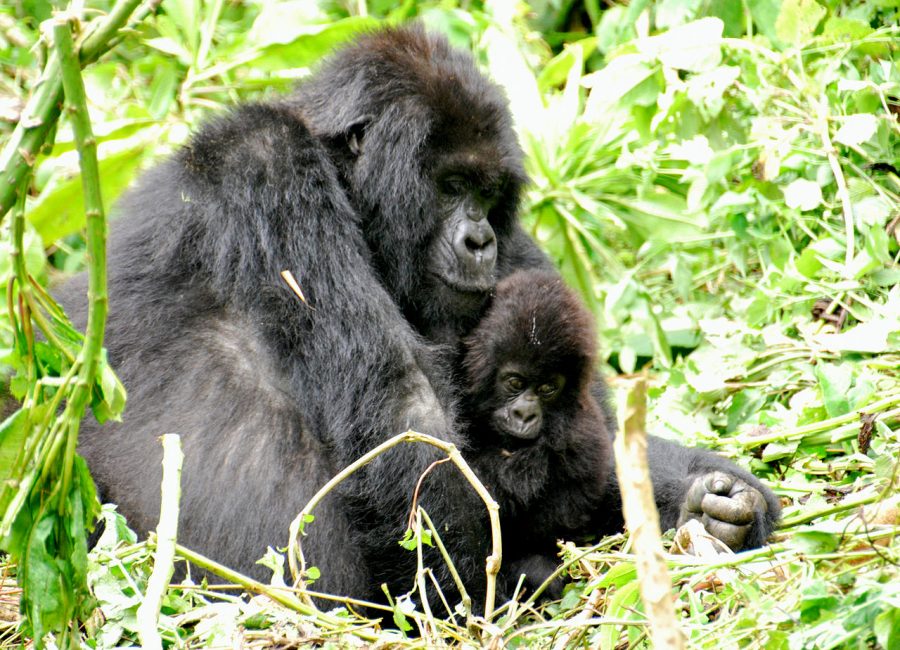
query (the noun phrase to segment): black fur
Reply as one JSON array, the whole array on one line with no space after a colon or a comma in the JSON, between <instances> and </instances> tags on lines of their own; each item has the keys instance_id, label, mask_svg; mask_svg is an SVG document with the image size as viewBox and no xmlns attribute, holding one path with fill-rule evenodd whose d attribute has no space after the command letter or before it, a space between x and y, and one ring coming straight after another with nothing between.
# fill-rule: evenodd
<instances>
[{"instance_id":1,"label":"black fur","mask_svg":"<svg viewBox=\"0 0 900 650\"><path fill-rule=\"evenodd\" d=\"M286 545L288 523L321 485L356 458L394 434L412 428L466 447L456 422L452 373L432 343L454 341L477 321L494 282L520 268L549 268L549 263L516 222L516 210L525 175L503 93L477 71L470 57L416 27L371 33L335 55L290 98L241 106L201 128L184 149L146 174L120 204L110 244L108 351L130 395L123 423L85 423L79 445L106 500L115 502L140 534L155 526L159 507L160 433L181 433L185 453L179 541L239 570L264 578L266 571L253 563L269 545ZM321 569L321 590L378 599L383 581L396 593L409 587L415 555L398 547L416 481L439 454L426 446L402 446L375 461L343 484L320 505L303 546L308 560ZM486 539L480 501L446 463L426 479L420 501L441 524L442 535L461 573L477 597L482 584ZM85 322L85 277L64 286L60 295L76 322ZM658 469L674 505L687 491L686 475ZM279 276L290 270L307 296L303 304Z\"/></svg>"},{"instance_id":2,"label":"black fur","mask_svg":"<svg viewBox=\"0 0 900 650\"><path fill-rule=\"evenodd\" d=\"M608 501L612 436L591 393L596 347L591 317L575 295L555 273L522 270L499 282L492 306L464 344L463 364L466 388L463 413L472 420L469 432L471 450L466 454L500 506L503 531L506 587L513 587L520 571L528 572L528 586L535 588L556 568L556 539L579 537L591 530L604 508L618 509L618 501ZM504 413L509 399L500 369L513 365L526 387L547 381L550 376L561 375L565 380L560 391L547 400L531 395L543 415L538 436L524 441L506 433L497 413Z\"/></svg>"},{"instance_id":3,"label":"black fur","mask_svg":"<svg viewBox=\"0 0 900 650\"><path fill-rule=\"evenodd\" d=\"M615 424L602 379L594 375L595 343L590 315L556 274L540 271L518 271L500 282L489 310L463 344L464 417L469 421L470 449L465 454L500 505L504 544L506 588L514 586L521 572L527 573L526 586L534 589L556 569L556 540L618 532L623 523L612 449ZM775 495L750 474L712 453L687 448L650 436L647 456L654 482L654 494L664 530L676 526L692 507L711 531L740 549L761 546L777 523L781 508ZM519 399L521 388L542 383L556 374L566 377L562 391L547 404L531 396L541 422L539 432L523 441L510 424L509 405ZM737 499L734 491L754 492L755 504L748 500L726 517L710 518L711 506L703 499L715 490L698 486L688 495L690 485L718 471L736 479L732 495L727 488L720 493ZM512 366L522 379L519 391L506 389L501 369ZM549 592L553 597L561 594L561 581L550 584Z\"/></svg>"}]
</instances>

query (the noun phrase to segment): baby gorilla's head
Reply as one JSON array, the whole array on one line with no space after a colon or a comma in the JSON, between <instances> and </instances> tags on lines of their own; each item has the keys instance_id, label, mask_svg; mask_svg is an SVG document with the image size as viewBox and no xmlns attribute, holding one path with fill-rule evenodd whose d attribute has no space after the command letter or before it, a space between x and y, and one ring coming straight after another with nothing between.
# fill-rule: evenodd
<instances>
[{"instance_id":1,"label":"baby gorilla's head","mask_svg":"<svg viewBox=\"0 0 900 650\"><path fill-rule=\"evenodd\" d=\"M465 352L463 363L469 412L480 431L488 428L512 446L526 445L539 438L565 436L566 428L589 398L589 388L593 372L595 345L591 316L574 293L553 273L537 271L520 271L499 282L491 307L464 343Z\"/></svg>"}]
</instances>

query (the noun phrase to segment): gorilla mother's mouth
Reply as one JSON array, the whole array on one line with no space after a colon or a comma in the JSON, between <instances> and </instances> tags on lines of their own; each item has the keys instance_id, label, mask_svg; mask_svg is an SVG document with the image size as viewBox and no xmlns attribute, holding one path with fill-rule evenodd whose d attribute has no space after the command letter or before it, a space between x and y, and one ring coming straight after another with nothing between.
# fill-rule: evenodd
<instances>
[{"instance_id":1,"label":"gorilla mother's mouth","mask_svg":"<svg viewBox=\"0 0 900 650\"><path fill-rule=\"evenodd\" d=\"M464 294L476 294L480 297L491 292L496 285L492 277L489 282L473 282L447 276L431 271L431 275L453 291Z\"/></svg>"}]
</instances>

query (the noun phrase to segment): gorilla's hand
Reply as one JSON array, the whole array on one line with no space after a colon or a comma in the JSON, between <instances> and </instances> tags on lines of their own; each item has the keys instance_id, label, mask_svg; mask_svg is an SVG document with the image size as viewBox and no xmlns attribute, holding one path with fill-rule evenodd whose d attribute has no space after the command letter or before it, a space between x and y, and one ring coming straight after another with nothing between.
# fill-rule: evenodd
<instances>
[{"instance_id":1,"label":"gorilla's hand","mask_svg":"<svg viewBox=\"0 0 900 650\"><path fill-rule=\"evenodd\" d=\"M678 527L690 519L699 519L709 533L722 541L735 551L741 550L755 522L762 521L768 509L765 498L758 490L739 478L728 473L720 471L713 471L696 477L688 490L680 512Z\"/></svg>"}]
</instances>

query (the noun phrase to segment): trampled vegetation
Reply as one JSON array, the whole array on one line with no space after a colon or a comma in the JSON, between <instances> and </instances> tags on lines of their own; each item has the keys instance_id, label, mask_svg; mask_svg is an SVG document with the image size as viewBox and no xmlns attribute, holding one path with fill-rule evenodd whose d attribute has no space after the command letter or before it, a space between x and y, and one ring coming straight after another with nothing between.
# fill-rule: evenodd
<instances>
[{"instance_id":1,"label":"trampled vegetation","mask_svg":"<svg viewBox=\"0 0 900 650\"><path fill-rule=\"evenodd\" d=\"M90 177L101 190L103 206L83 194L75 119L64 117L43 150L16 139L15 123L37 117L24 109L54 51L51 3L26 0L0 8L0 131L4 144L2 185L9 187L12 153L23 151L34 172L3 226L0 277L10 289L0 331L2 361L9 393L26 405L0 426L0 541L20 563L0 575L0 647L12 647L31 635L67 629L60 641L75 644L79 628L67 622L77 616L88 620L80 630L94 647L135 645L153 548L137 541L108 508L106 533L86 558L83 528L95 508L85 470L68 447L86 402L103 418L122 409L122 390L102 357L82 356L82 337L67 326L42 288L86 266L92 239L84 213L115 215L114 201L140 170L179 146L202 119L239 101L286 91L327 52L362 29L418 17L475 56L507 91L533 179L522 214L527 226L596 314L605 372L615 388L644 370L649 377L648 432L715 449L761 476L783 498L785 519L771 546L734 556L701 549L667 556L689 647L828 648L900 648L900 35L898 1L817 0L634 0L626 4L478 2L366 3L164 0L153 13L131 4L119 35L92 33L82 48L82 74L99 165ZM561 602L542 606L510 602L490 625L467 629L464 619L434 620L402 598L385 616L397 632L358 619L352 603L335 616L301 614L304 602L279 590L247 601L203 585L171 588L164 597L159 629L164 642L177 647L213 645L395 644L400 647L492 644L496 647L647 647L647 634L628 537L620 534L588 548L561 547L571 581ZM75 27L101 24L113 3L91 2ZM26 592L27 627L8 613L19 599L15 575ZM78 66L57 65L55 82L70 88ZM280 576L283 559L273 552L265 560ZM42 118L56 119L50 101ZM69 407L54 418L64 396Z\"/></svg>"}]
</instances>

